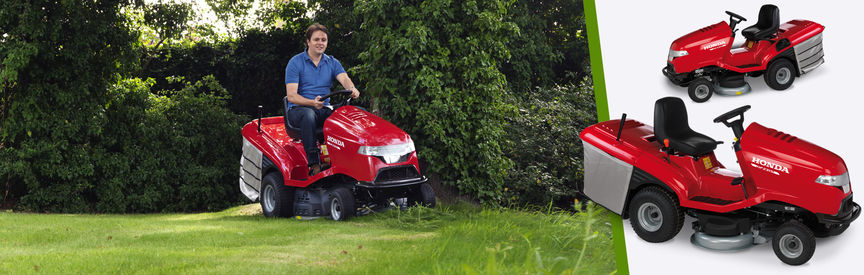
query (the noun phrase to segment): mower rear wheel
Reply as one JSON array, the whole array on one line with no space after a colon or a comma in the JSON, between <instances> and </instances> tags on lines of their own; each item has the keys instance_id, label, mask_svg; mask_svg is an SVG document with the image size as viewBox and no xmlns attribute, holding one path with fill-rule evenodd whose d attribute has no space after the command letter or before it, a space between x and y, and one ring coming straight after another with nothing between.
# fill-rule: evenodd
<instances>
[{"instance_id":1,"label":"mower rear wheel","mask_svg":"<svg viewBox=\"0 0 864 275\"><path fill-rule=\"evenodd\" d=\"M691 82L688 86L688 94L691 99L695 102L700 103L704 102L710 99L714 92L714 86L713 82L705 78L698 78Z\"/></svg>"},{"instance_id":2,"label":"mower rear wheel","mask_svg":"<svg viewBox=\"0 0 864 275\"><path fill-rule=\"evenodd\" d=\"M764 80L768 86L775 90L785 90L791 86L795 79L795 68L791 61L784 59L778 59L770 63L766 72L765 71Z\"/></svg>"},{"instance_id":3,"label":"mower rear wheel","mask_svg":"<svg viewBox=\"0 0 864 275\"><path fill-rule=\"evenodd\" d=\"M434 192L430 185L426 183L422 183L413 190L409 195L407 203L409 207L414 205L419 204L425 207L434 208L436 204L436 201L434 196Z\"/></svg>"},{"instance_id":4,"label":"mower rear wheel","mask_svg":"<svg viewBox=\"0 0 864 275\"><path fill-rule=\"evenodd\" d=\"M355 216L356 212L355 201L353 193L348 188L342 187L337 187L329 193L329 211L332 219L338 221L343 221Z\"/></svg>"},{"instance_id":5,"label":"mower rear wheel","mask_svg":"<svg viewBox=\"0 0 864 275\"><path fill-rule=\"evenodd\" d=\"M288 217L293 216L294 212L294 188L284 185L284 182L281 173L275 172L271 172L262 179L263 187L261 191L259 200L265 217Z\"/></svg>"},{"instance_id":6,"label":"mower rear wheel","mask_svg":"<svg viewBox=\"0 0 864 275\"><path fill-rule=\"evenodd\" d=\"M683 226L684 219L683 212L679 206L676 198L664 190L656 187L648 187L638 192L632 199L629 208L629 217L631 225L639 237L646 241L654 243L664 242L676 236Z\"/></svg>"},{"instance_id":7,"label":"mower rear wheel","mask_svg":"<svg viewBox=\"0 0 864 275\"><path fill-rule=\"evenodd\" d=\"M806 263L814 255L816 242L814 234L810 229L803 224L795 220L790 220L781 225L777 230L772 240L772 246L776 256L785 263L791 265L800 265Z\"/></svg>"}]
</instances>

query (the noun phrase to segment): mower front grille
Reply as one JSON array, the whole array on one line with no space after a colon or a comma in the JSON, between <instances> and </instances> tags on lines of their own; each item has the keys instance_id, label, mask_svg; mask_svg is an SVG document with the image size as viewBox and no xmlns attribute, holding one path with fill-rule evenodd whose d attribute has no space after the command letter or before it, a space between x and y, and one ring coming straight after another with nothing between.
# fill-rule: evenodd
<instances>
[{"instance_id":1,"label":"mower front grille","mask_svg":"<svg viewBox=\"0 0 864 275\"><path fill-rule=\"evenodd\" d=\"M376 184L383 183L416 179L422 178L416 168L412 165L406 165L404 166L400 166L388 167L380 169L377 174L374 181Z\"/></svg>"}]
</instances>

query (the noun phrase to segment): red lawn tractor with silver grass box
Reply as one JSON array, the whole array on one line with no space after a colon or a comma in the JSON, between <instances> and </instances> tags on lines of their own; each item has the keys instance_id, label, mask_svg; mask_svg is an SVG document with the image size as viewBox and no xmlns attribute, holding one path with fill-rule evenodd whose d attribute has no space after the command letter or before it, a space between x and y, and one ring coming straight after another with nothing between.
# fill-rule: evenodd
<instances>
[{"instance_id":1,"label":"red lawn tractor with silver grass box","mask_svg":"<svg viewBox=\"0 0 864 275\"><path fill-rule=\"evenodd\" d=\"M433 208L436 202L432 188L426 183L427 178L422 175L412 139L409 135L391 123L362 109L350 105L351 98L347 97L333 112L316 134L317 143L321 150L321 163L328 164L329 168L309 177L306 155L300 137L300 130L283 117L261 118L259 107L259 118L242 127L243 145L243 154L240 159L240 173L239 186L242 193L252 201L260 201L264 215L268 217L311 217L328 216L334 220L344 220L356 215L368 213L375 209L385 208L393 204L408 206L418 204ZM334 92L320 99L322 101L334 95L350 95L351 91L345 90Z\"/></svg>"},{"instance_id":2,"label":"red lawn tractor with silver grass box","mask_svg":"<svg viewBox=\"0 0 864 275\"><path fill-rule=\"evenodd\" d=\"M630 220L633 230L647 242L663 242L675 237L683 226L685 214L694 217L692 243L705 248L720 250L733 250L771 241L776 256L785 263L797 266L808 261L815 251L816 237L839 235L859 216L861 209L854 201L848 170L842 158L828 150L786 133L754 122L744 129L744 114L751 106L742 106L719 116L713 121L730 127L734 135L733 148L742 172L727 169L715 158L714 151L717 145L722 143L690 129L684 103L680 98L668 97L656 100L654 112L654 127L625 118L598 123L583 130L580 135L584 146L585 179L580 191L593 201Z\"/></svg>"},{"instance_id":3,"label":"red lawn tractor with silver grass box","mask_svg":"<svg viewBox=\"0 0 864 275\"><path fill-rule=\"evenodd\" d=\"M772 5L763 5L760 10L757 24L744 29L741 33L746 39L744 45L732 47L737 30L736 26L747 19L728 10L729 22L720 22L700 29L683 36L672 42L667 59L667 64L662 73L675 84L688 88L689 97L696 102L705 102L715 93L726 95L739 95L749 93L752 87L745 81L745 76L755 77L762 76L769 87L776 90L785 90L791 86L795 78L813 70L825 62L822 47L822 33L825 27L809 20L793 20L779 24L779 7Z\"/></svg>"}]
</instances>

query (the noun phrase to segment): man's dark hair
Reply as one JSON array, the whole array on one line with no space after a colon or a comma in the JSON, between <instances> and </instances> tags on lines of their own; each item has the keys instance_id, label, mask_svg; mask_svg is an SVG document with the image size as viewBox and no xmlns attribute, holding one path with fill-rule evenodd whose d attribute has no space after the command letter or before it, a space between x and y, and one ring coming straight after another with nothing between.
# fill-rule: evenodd
<instances>
[{"instance_id":1,"label":"man's dark hair","mask_svg":"<svg viewBox=\"0 0 864 275\"><path fill-rule=\"evenodd\" d=\"M308 27L305 34L307 41L311 39L312 35L315 31L323 31L329 38L329 33L327 29L324 25L318 23L314 23Z\"/></svg>"}]
</instances>

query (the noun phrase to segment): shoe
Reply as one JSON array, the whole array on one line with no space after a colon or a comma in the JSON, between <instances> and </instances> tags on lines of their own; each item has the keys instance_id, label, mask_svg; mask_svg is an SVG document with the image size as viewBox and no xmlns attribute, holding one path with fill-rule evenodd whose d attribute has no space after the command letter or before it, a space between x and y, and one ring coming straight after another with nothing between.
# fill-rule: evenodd
<instances>
[{"instance_id":1,"label":"shoe","mask_svg":"<svg viewBox=\"0 0 864 275\"><path fill-rule=\"evenodd\" d=\"M330 165L328 164L313 164L313 165L309 167L309 176L312 176L330 168Z\"/></svg>"},{"instance_id":2,"label":"shoe","mask_svg":"<svg viewBox=\"0 0 864 275\"><path fill-rule=\"evenodd\" d=\"M321 165L316 163L309 167L309 176L312 176L321 172L322 171L321 166Z\"/></svg>"}]
</instances>

